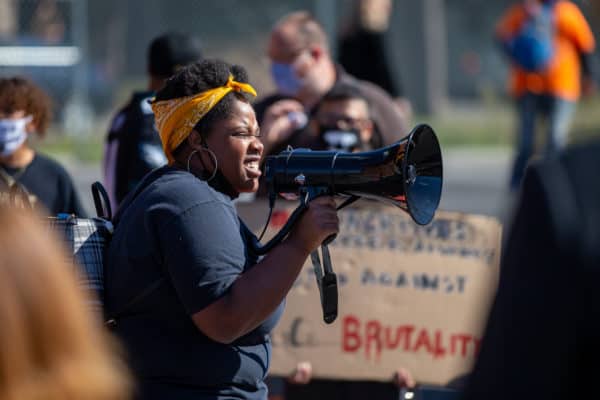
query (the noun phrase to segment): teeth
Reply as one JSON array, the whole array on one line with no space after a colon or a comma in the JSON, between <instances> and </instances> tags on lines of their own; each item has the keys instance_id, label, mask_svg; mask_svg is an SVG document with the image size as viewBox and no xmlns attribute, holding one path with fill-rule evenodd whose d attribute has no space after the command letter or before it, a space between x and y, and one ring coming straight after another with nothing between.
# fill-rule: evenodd
<instances>
[{"instance_id":1,"label":"teeth","mask_svg":"<svg viewBox=\"0 0 600 400\"><path fill-rule=\"evenodd\" d=\"M246 166L250 169L258 169L259 167L259 163L255 161L254 162L250 162L246 163Z\"/></svg>"}]
</instances>

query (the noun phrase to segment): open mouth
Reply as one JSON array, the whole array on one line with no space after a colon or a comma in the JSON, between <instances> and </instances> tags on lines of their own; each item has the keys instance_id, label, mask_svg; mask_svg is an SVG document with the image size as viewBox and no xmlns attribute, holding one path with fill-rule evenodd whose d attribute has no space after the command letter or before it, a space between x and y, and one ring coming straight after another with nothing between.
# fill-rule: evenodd
<instances>
[{"instance_id":1,"label":"open mouth","mask_svg":"<svg viewBox=\"0 0 600 400\"><path fill-rule=\"evenodd\" d=\"M260 158L258 157L248 157L244 162L244 168L248 171L250 175L259 176L261 175L260 166Z\"/></svg>"}]
</instances>

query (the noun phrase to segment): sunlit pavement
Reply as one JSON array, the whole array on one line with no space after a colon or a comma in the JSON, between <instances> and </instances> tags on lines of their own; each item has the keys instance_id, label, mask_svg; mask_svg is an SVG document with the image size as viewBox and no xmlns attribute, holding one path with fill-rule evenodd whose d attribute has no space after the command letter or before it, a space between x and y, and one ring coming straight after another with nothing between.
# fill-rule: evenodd
<instances>
[{"instance_id":1,"label":"sunlit pavement","mask_svg":"<svg viewBox=\"0 0 600 400\"><path fill-rule=\"evenodd\" d=\"M512 162L512 151L507 148L459 148L443 151L444 173L444 184L440 209L495 216L501 219L505 218L514 200L510 195L508 188L509 175Z\"/></svg>"},{"instance_id":2,"label":"sunlit pavement","mask_svg":"<svg viewBox=\"0 0 600 400\"><path fill-rule=\"evenodd\" d=\"M440 209L495 216L503 220L506 216L511 199L507 190L508 175L512 157L511 149L504 148L470 148L465 147L448 149L443 151L444 172L444 186ZM100 165L85 164L70 160L61 160L74 179L82 201L91 216L94 212L94 208L90 188L91 183L101 178Z\"/></svg>"}]
</instances>

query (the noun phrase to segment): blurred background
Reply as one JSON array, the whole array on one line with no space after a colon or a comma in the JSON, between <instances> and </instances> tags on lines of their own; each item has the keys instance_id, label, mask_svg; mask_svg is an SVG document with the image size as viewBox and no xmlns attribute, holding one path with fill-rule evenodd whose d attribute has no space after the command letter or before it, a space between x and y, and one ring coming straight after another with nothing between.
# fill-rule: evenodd
<instances>
[{"instance_id":1,"label":"blurred background","mask_svg":"<svg viewBox=\"0 0 600 400\"><path fill-rule=\"evenodd\" d=\"M153 37L168 30L192 33L202 38L205 57L216 57L246 66L259 93L265 95L273 90L265 51L270 28L283 15L291 10L307 9L313 12L324 25L330 36L334 54L338 35L349 15L350 0L265 0L258 2L235 0L203 1L194 0L0 0L0 75L22 74L31 78L49 92L55 101L55 123L49 136L36 147L62 160L85 193L80 193L88 205L91 197L85 184L98 178L103 144L111 115L129 98L132 90L146 88L146 48ZM394 0L392 20L387 37L386 48L395 74L413 108L413 123L428 122L434 127L442 142L447 180L441 208L501 216L514 135L514 111L505 89L507 63L492 39L494 26L500 14L513 0ZM597 95L579 102L571 137L574 142L595 134L600 126L600 113L595 112L600 101ZM576 1L597 33L600 26L600 7L595 1ZM598 72L600 61L596 54L593 61Z\"/></svg>"}]
</instances>

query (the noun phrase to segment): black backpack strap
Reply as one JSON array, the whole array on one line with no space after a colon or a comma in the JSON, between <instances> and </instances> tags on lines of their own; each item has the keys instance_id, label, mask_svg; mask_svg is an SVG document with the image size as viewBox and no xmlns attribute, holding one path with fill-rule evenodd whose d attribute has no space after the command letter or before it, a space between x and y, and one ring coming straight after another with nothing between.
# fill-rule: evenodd
<instances>
[{"instance_id":1,"label":"black backpack strap","mask_svg":"<svg viewBox=\"0 0 600 400\"><path fill-rule=\"evenodd\" d=\"M96 181L91 185L91 189L97 216L107 220L112 221L112 211L108 195L106 190L100 182Z\"/></svg>"}]
</instances>

